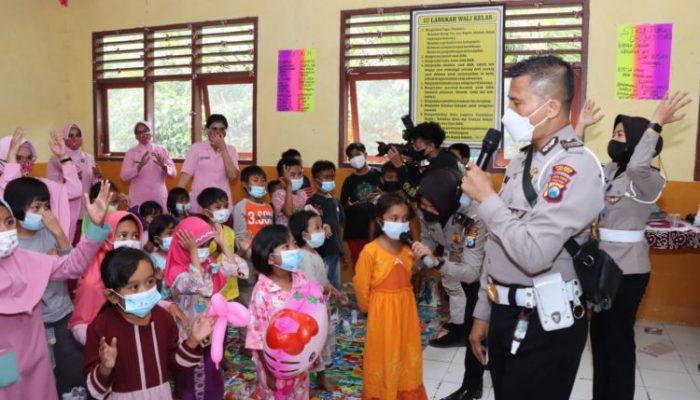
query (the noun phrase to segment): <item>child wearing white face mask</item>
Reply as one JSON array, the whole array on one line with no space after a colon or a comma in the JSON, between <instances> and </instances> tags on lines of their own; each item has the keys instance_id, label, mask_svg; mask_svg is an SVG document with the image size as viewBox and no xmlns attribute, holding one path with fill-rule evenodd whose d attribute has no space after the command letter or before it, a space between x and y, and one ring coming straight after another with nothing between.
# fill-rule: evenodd
<instances>
[{"instance_id":1,"label":"child wearing white face mask","mask_svg":"<svg viewBox=\"0 0 700 400\"><path fill-rule=\"evenodd\" d=\"M365 246L356 265L353 283L360 310L368 314L366 339L363 354L363 397L384 399L397 398L428 399L422 381L422 353L418 315L411 281L412 269L415 255L411 253L411 249L399 240L401 234L410 230L409 224L413 211L405 197L399 194L390 193L382 196L378 201L376 208L377 222L383 233L379 237Z\"/></svg>"},{"instance_id":2,"label":"child wearing white face mask","mask_svg":"<svg viewBox=\"0 0 700 400\"><path fill-rule=\"evenodd\" d=\"M85 205L91 224L86 234L72 251L66 256L49 255L18 248L17 222L12 213L12 208L4 200L0 200L0 280L3 284L0 290L0 380L0 399L57 399L58 395L54 381L51 358L46 341L47 334L42 316L44 306L41 301L50 281L58 281L77 278L96 254L109 232L109 228L103 225L109 200L109 184L105 188L93 203ZM51 217L41 218L44 225L52 225Z\"/></svg>"},{"instance_id":3,"label":"child wearing white face mask","mask_svg":"<svg viewBox=\"0 0 700 400\"><path fill-rule=\"evenodd\" d=\"M245 262L240 263L231 250L224 243L223 231L218 223L214 230L200 217L190 217L180 221L173 232L172 241L168 251L164 282L168 286L172 298L181 308L190 322L196 319L208 308L212 294L221 292L228 277L240 276L243 268L247 268ZM221 399L224 394L222 371L215 368L208 348L205 348L203 359L193 372L183 373L177 381L181 388L180 394L182 399ZM218 252L211 252L210 247L214 241L224 253L219 262L217 258Z\"/></svg>"},{"instance_id":4,"label":"child wearing white face mask","mask_svg":"<svg viewBox=\"0 0 700 400\"><path fill-rule=\"evenodd\" d=\"M287 225L288 219L294 212L303 208L306 204L309 195L302 188L304 181L303 168L299 159L295 158L282 158L277 165L277 171L281 185L281 188L274 191L271 195L272 203L274 211L274 219L276 224Z\"/></svg>"},{"instance_id":5,"label":"child wearing white face mask","mask_svg":"<svg viewBox=\"0 0 700 400\"><path fill-rule=\"evenodd\" d=\"M211 187L203 190L197 197L197 202L207 220L212 230L220 226L223 236L223 243L220 245L233 254L235 252L236 236L235 232L231 227L226 224L229 220L231 213L228 196L225 191L215 187ZM238 280L236 275L228 278L225 286L220 293L230 301L239 297ZM218 262L222 263L223 260L224 248L218 248L218 243L212 242L210 249L211 254L218 252ZM247 263L245 268L240 268L240 274L247 279L249 270ZM240 244L242 254L247 250L250 240L245 238L246 244ZM238 255L232 255L237 263L246 263ZM242 242L246 236L241 234Z\"/></svg>"},{"instance_id":6,"label":"child wearing white face mask","mask_svg":"<svg viewBox=\"0 0 700 400\"><path fill-rule=\"evenodd\" d=\"M214 319L202 315L194 321L186 340L178 341L178 328L168 313L156 305L160 298L156 285L155 270L148 255L141 250L129 248L121 248L108 252L101 265L101 276L104 283L107 299L113 306L104 308L88 328L85 350L85 364L83 370L87 377L88 389L91 395L97 398L123 399L144 398L172 399L169 377L171 370L192 371L202 360L202 343L212 332Z\"/></svg>"},{"instance_id":7,"label":"child wearing white face mask","mask_svg":"<svg viewBox=\"0 0 700 400\"><path fill-rule=\"evenodd\" d=\"M345 306L348 302L348 296L331 285L327 277L325 265L321 257L316 250L322 246L326 239L321 217L315 211L303 210L293 214L289 222L289 228L296 242L303 254L300 264L299 269L309 280L313 280L323 288L325 298L329 300L336 298ZM335 329L329 328L326 343L320 356L319 366L311 370L317 373L318 384L323 390L332 392L334 386L327 379L324 370L332 361L332 356L335 346Z\"/></svg>"}]
</instances>

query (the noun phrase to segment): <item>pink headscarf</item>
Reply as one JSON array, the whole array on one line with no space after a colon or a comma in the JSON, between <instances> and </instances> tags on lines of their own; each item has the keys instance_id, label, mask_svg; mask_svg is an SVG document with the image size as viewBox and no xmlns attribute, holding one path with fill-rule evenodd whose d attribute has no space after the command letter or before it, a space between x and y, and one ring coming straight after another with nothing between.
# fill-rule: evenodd
<instances>
[{"instance_id":1,"label":"pink headscarf","mask_svg":"<svg viewBox=\"0 0 700 400\"><path fill-rule=\"evenodd\" d=\"M190 232L194 237L198 247L203 245L213 238L215 234L211 227L203 220L198 217L188 217L179 222L173 234L173 239L169 250L167 259L164 279L167 286L171 287L177 278L181 273L189 271L191 260L189 252L179 244L178 233L182 231ZM219 272L212 274L213 288L215 293L219 292L224 285L225 281L225 277ZM203 268L210 268L213 261L211 259L201 262Z\"/></svg>"},{"instance_id":2,"label":"pink headscarf","mask_svg":"<svg viewBox=\"0 0 700 400\"><path fill-rule=\"evenodd\" d=\"M40 301L45 290L51 274L51 268L36 268L36 258L44 255L17 248L11 255L0 260L0 314L11 314L30 313ZM12 216L12 210L2 198L0 203Z\"/></svg>"},{"instance_id":3,"label":"pink headscarf","mask_svg":"<svg viewBox=\"0 0 700 400\"><path fill-rule=\"evenodd\" d=\"M105 286L101 279L101 264L105 257L107 252L112 250L117 228L120 222L130 216L136 223L138 227L140 238L143 234L143 227L138 217L130 212L122 211L108 212L104 223L110 226L110 231L108 237L87 269L83 274L79 282L74 303L74 311L72 316L68 323L69 328L79 324L88 324L92 322L97 315L106 300L105 293Z\"/></svg>"},{"instance_id":4,"label":"pink headscarf","mask_svg":"<svg viewBox=\"0 0 700 400\"><path fill-rule=\"evenodd\" d=\"M8 156L11 142L12 138L12 135L8 135L0 139L0 172L4 171L4 166L7 161ZM25 139L21 142L21 146L25 146L29 148L32 155L33 160L36 160L37 156L37 151L33 144L29 140Z\"/></svg>"},{"instance_id":5,"label":"pink headscarf","mask_svg":"<svg viewBox=\"0 0 700 400\"><path fill-rule=\"evenodd\" d=\"M78 155L82 152L82 140L84 139L82 136L82 130L76 123L70 123L63 126L62 137L66 146L66 154L73 158L73 156ZM74 150L68 146L68 141L72 140L69 138L70 131L74 128L78 129L81 133L81 143L80 147Z\"/></svg>"}]
</instances>

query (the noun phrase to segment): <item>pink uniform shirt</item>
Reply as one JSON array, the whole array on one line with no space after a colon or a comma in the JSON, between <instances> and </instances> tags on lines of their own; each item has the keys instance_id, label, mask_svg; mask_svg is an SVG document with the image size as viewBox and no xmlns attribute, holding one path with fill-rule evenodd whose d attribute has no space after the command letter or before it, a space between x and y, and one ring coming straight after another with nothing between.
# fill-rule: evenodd
<instances>
[{"instance_id":1,"label":"pink uniform shirt","mask_svg":"<svg viewBox=\"0 0 700 400\"><path fill-rule=\"evenodd\" d=\"M193 144L187 154L181 171L193 177L191 195L192 213L199 213L201 210L196 201L197 196L205 189L209 187L216 187L222 189L227 193L229 201L229 207L233 207L233 200L231 196L230 183L224 167L224 162L221 153L215 151L211 146L209 142L202 142ZM232 145L227 145L227 150L236 168L238 168L238 155L236 150Z\"/></svg>"},{"instance_id":2,"label":"pink uniform shirt","mask_svg":"<svg viewBox=\"0 0 700 400\"><path fill-rule=\"evenodd\" d=\"M165 182L166 177L174 177L176 174L176 168L167 150L163 146L155 144L151 142L147 145L138 144L127 151L124 158L120 175L122 181L130 184L129 192L130 206L137 206L148 200L159 202L165 211L168 191ZM146 152L150 153L149 160L139 172L138 168L138 164ZM156 154L160 154L163 158L166 166L165 170L156 163Z\"/></svg>"}]
</instances>

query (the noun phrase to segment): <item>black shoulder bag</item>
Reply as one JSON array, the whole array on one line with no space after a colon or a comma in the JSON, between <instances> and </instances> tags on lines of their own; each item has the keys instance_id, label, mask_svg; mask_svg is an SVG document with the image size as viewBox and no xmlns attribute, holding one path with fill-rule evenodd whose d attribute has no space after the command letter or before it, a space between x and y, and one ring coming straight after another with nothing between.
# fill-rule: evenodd
<instances>
[{"instance_id":1,"label":"black shoulder bag","mask_svg":"<svg viewBox=\"0 0 700 400\"><path fill-rule=\"evenodd\" d=\"M594 311L607 310L611 308L623 275L621 270L609 254L599 248L599 240L592 238L580 246L572 236L564 243L564 247L573 259L574 268L580 282L585 300L593 306ZM536 205L538 195L534 188L530 171L533 155L533 149L530 145L525 162L522 182L524 194L532 208Z\"/></svg>"}]
</instances>

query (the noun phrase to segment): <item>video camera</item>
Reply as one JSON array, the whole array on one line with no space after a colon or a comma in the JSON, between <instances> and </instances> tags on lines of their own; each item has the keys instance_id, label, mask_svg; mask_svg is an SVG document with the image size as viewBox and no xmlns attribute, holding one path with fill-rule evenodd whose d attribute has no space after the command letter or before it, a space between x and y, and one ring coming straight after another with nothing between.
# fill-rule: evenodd
<instances>
[{"instance_id":1,"label":"video camera","mask_svg":"<svg viewBox=\"0 0 700 400\"><path fill-rule=\"evenodd\" d=\"M381 141L377 141L378 147L378 151L377 156L385 156L393 145L400 154L412 158L414 154L413 141L413 130L415 126L409 115L404 115L401 119L405 127L402 134L402 138L406 143L386 143Z\"/></svg>"}]
</instances>

